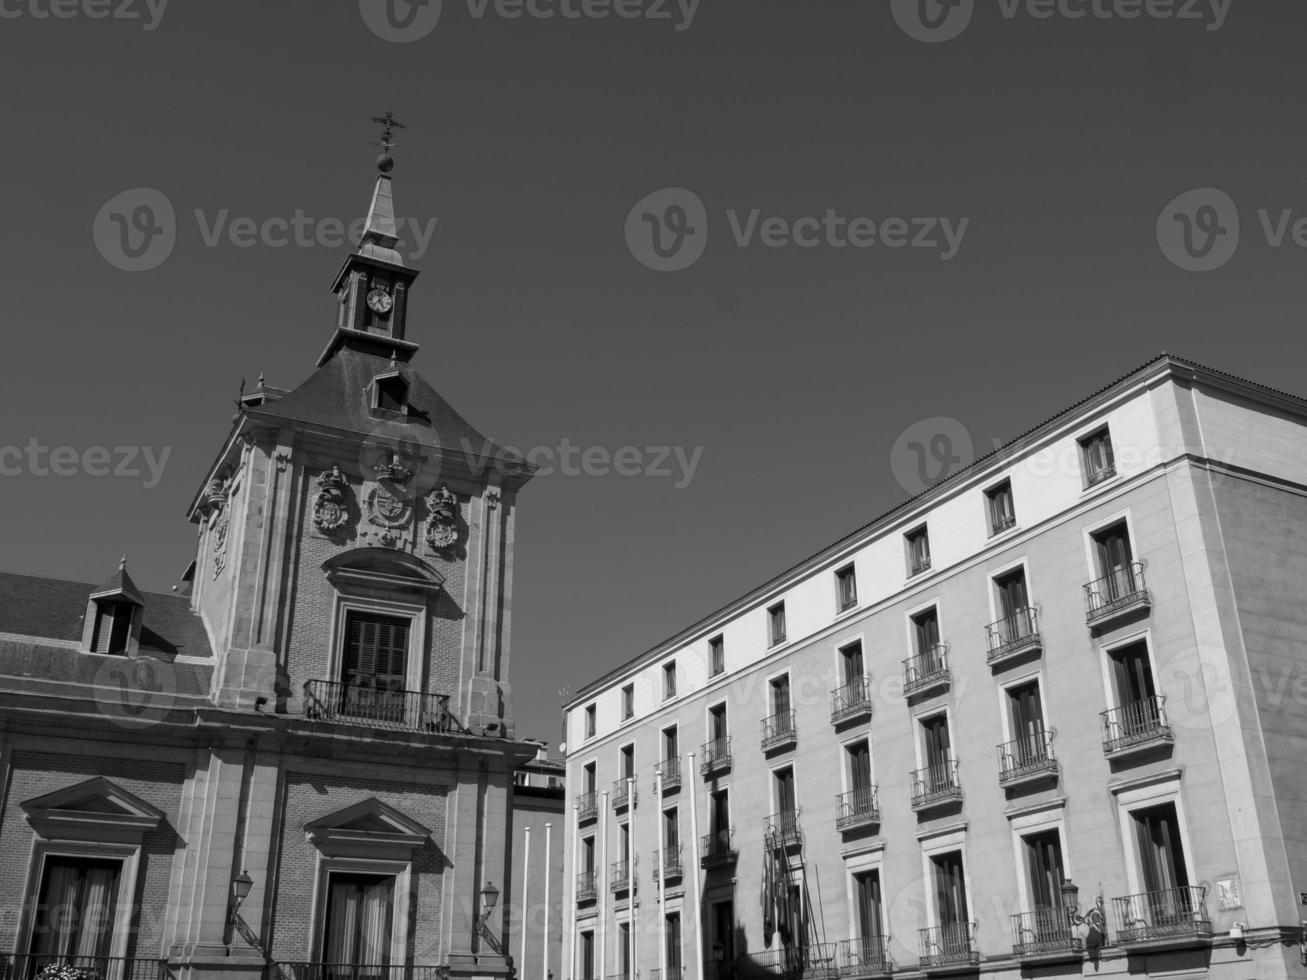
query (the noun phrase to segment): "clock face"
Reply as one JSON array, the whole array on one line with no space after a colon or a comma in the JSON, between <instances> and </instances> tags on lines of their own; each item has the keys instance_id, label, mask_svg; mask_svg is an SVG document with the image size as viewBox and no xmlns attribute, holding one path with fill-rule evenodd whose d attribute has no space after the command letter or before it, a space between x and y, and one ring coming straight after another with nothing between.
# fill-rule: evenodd
<instances>
[{"instance_id":1,"label":"clock face","mask_svg":"<svg viewBox=\"0 0 1307 980\"><path fill-rule=\"evenodd\" d=\"M375 312L379 314L387 314L391 309L393 305L393 299L390 293L383 289L378 288L370 291L367 297L367 305Z\"/></svg>"}]
</instances>

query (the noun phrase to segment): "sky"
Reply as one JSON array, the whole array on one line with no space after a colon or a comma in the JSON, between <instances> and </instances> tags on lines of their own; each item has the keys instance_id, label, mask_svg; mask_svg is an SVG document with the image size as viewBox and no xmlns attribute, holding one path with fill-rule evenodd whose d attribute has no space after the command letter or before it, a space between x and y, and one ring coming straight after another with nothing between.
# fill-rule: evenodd
<instances>
[{"instance_id":1,"label":"sky","mask_svg":"<svg viewBox=\"0 0 1307 980\"><path fill-rule=\"evenodd\" d=\"M413 364L482 432L548 465L518 499L511 666L519 734L558 743L562 691L574 691L897 504L947 465L993 448L1165 350L1299 394L1307 281L1307 135L1301 121L1307 5L1259 0L610 0L278 0L0 0L0 112L8 150L0 161L4 345L0 355L0 569L91 581L103 579L124 552L140 586L166 592L193 557L195 537L183 514L227 432L242 379L290 388L308 376L333 327L332 279L348 249L339 230L368 206L381 112L401 119L393 183L408 264L422 271L411 298L408 337L423 345Z\"/></svg>"}]
</instances>

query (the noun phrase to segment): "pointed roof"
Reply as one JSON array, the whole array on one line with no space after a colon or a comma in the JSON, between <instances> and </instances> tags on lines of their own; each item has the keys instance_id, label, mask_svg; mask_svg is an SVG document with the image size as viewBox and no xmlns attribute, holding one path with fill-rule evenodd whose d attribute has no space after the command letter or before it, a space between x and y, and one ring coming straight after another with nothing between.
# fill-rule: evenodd
<instances>
[{"instance_id":1,"label":"pointed roof","mask_svg":"<svg viewBox=\"0 0 1307 980\"><path fill-rule=\"evenodd\" d=\"M113 599L127 602L143 607L145 603L142 594L128 574L126 568L126 555L120 561L118 568L113 575L92 591L90 599Z\"/></svg>"},{"instance_id":2,"label":"pointed roof","mask_svg":"<svg viewBox=\"0 0 1307 980\"><path fill-rule=\"evenodd\" d=\"M368 258L403 267L403 259L395 248L399 241L393 203L392 181L389 173L378 173L364 231L360 243L358 254Z\"/></svg>"},{"instance_id":3,"label":"pointed roof","mask_svg":"<svg viewBox=\"0 0 1307 980\"><path fill-rule=\"evenodd\" d=\"M163 811L104 777L100 776L21 802L20 806L26 814L29 822L41 836L50 839L99 840L139 840L147 832L157 829L167 817Z\"/></svg>"}]
</instances>

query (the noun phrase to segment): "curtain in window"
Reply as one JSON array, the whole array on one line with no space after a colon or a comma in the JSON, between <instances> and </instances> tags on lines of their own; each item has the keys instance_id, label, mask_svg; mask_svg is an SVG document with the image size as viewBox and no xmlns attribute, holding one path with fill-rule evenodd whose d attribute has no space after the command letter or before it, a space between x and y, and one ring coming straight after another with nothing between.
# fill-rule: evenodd
<instances>
[{"instance_id":1,"label":"curtain in window","mask_svg":"<svg viewBox=\"0 0 1307 980\"><path fill-rule=\"evenodd\" d=\"M390 933L393 878L386 876L365 876L332 874L329 887L326 933L324 937L324 962L330 966L330 976L337 978L372 977L382 975L382 970L390 961ZM374 967L364 971L359 967Z\"/></svg>"},{"instance_id":2,"label":"curtain in window","mask_svg":"<svg viewBox=\"0 0 1307 980\"><path fill-rule=\"evenodd\" d=\"M108 956L111 950L120 865L116 862L67 859L55 859L47 861L31 949L33 956L63 959L76 958L92 966L94 960ZM38 969L45 964L38 958Z\"/></svg>"},{"instance_id":3,"label":"curtain in window","mask_svg":"<svg viewBox=\"0 0 1307 980\"><path fill-rule=\"evenodd\" d=\"M772 683L773 699L773 714L778 715L788 713L790 709L790 692L788 678L783 678Z\"/></svg>"},{"instance_id":4,"label":"curtain in window","mask_svg":"<svg viewBox=\"0 0 1307 980\"><path fill-rule=\"evenodd\" d=\"M859 934L860 938L867 940L879 938L881 934L881 894L879 874L873 871L858 875L855 880L858 900Z\"/></svg>"},{"instance_id":5,"label":"curtain in window","mask_svg":"<svg viewBox=\"0 0 1307 980\"><path fill-rule=\"evenodd\" d=\"M869 746L867 742L861 742L849 749L851 782L853 791L859 794L856 801L860 804L864 804L863 794L869 787L871 782L871 772Z\"/></svg>"},{"instance_id":6,"label":"curtain in window","mask_svg":"<svg viewBox=\"0 0 1307 980\"><path fill-rule=\"evenodd\" d=\"M843 651L843 656L846 684L852 684L862 679L864 675L863 651L860 643L855 643Z\"/></svg>"}]
</instances>

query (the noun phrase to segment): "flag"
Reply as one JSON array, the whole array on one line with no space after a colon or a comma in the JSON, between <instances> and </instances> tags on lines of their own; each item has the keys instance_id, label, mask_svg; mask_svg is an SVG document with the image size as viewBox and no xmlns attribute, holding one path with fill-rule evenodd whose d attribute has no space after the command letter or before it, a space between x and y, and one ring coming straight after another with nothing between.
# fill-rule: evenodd
<instances>
[{"instance_id":1,"label":"flag","mask_svg":"<svg viewBox=\"0 0 1307 980\"><path fill-rule=\"evenodd\" d=\"M774 856L772 851L765 841L763 854L762 892L761 896L764 940L764 945L769 948L772 942L772 937L777 925L776 905Z\"/></svg>"}]
</instances>

